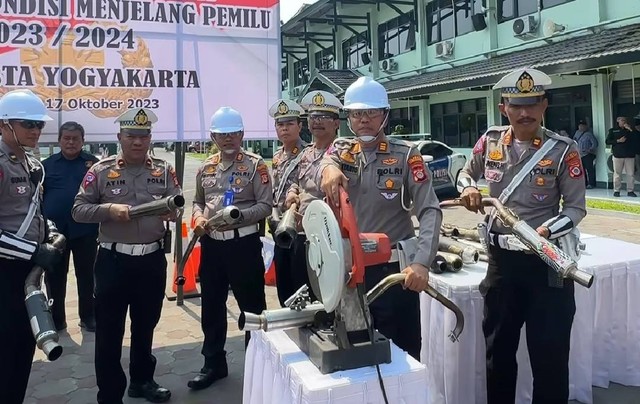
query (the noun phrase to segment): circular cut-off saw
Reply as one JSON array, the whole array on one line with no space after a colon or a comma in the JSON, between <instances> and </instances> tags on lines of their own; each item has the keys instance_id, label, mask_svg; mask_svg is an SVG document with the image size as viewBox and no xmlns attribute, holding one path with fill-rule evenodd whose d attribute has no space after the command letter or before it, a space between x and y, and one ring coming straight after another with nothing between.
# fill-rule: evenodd
<instances>
[{"instance_id":1,"label":"circular cut-off saw","mask_svg":"<svg viewBox=\"0 0 640 404\"><path fill-rule=\"evenodd\" d=\"M334 209L321 200L310 202L301 221L307 238L307 267L310 284L320 303L309 302L306 284L287 301L287 308L265 311L261 314L241 313L239 320L239 330L262 329L266 331L285 328L288 335L323 373L391 362L389 340L373 329L368 305L393 285L405 282L405 274L400 273L388 276L366 293L364 285L364 267L388 262L391 256L391 246L387 235L378 233L359 233L354 211L345 190L341 188L339 208ZM462 313L458 307L428 285L425 292L439 301L456 314L456 327L449 337L455 342L462 331L464 322Z\"/></svg>"}]
</instances>

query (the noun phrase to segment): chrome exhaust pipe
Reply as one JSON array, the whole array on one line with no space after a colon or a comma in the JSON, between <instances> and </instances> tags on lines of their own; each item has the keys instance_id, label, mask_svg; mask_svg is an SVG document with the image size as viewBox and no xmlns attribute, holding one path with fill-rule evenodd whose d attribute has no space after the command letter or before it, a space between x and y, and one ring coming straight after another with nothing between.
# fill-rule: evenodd
<instances>
[{"instance_id":1,"label":"chrome exhaust pipe","mask_svg":"<svg viewBox=\"0 0 640 404\"><path fill-rule=\"evenodd\" d=\"M424 291L447 308L453 312L456 318L456 324L454 330L451 331L449 338L452 342L457 342L464 328L464 316L460 308L428 284ZM404 283L406 275L402 273L398 273L386 277L372 288L366 295L368 306L387 290L391 287L397 284Z\"/></svg>"},{"instance_id":2,"label":"chrome exhaust pipe","mask_svg":"<svg viewBox=\"0 0 640 404\"><path fill-rule=\"evenodd\" d=\"M446 252L455 254L462 258L462 262L468 264L474 264L478 262L479 256L479 251L469 246L463 245L449 238L444 237L440 237L439 242L439 249Z\"/></svg>"},{"instance_id":3,"label":"chrome exhaust pipe","mask_svg":"<svg viewBox=\"0 0 640 404\"><path fill-rule=\"evenodd\" d=\"M324 310L324 305L320 303L308 304L304 309L298 310L286 308L271 310L264 310L261 314L257 314L246 312L241 312L238 321L238 328L242 331L261 330L266 331L270 331L288 328L302 327L313 323L317 312Z\"/></svg>"},{"instance_id":4,"label":"chrome exhaust pipe","mask_svg":"<svg viewBox=\"0 0 640 404\"><path fill-rule=\"evenodd\" d=\"M440 255L437 253L431 266L430 271L437 274L441 274L447 270L447 263L445 259Z\"/></svg>"},{"instance_id":5,"label":"chrome exhaust pipe","mask_svg":"<svg viewBox=\"0 0 640 404\"><path fill-rule=\"evenodd\" d=\"M552 242L541 236L530 226L524 221L519 219L518 216L505 206L496 198L482 198L482 205L486 207L494 207L498 219L504 226L511 229L512 234L555 271L564 277L571 279L582 286L589 288L593 282L593 275L578 269L577 263L572 258L559 248ZM460 199L452 200L440 202L440 208L463 206Z\"/></svg>"},{"instance_id":6,"label":"chrome exhaust pipe","mask_svg":"<svg viewBox=\"0 0 640 404\"><path fill-rule=\"evenodd\" d=\"M463 261L461 257L455 254L447 252L440 251L437 253L445 259L447 265L446 269L450 272L458 272L462 269L463 265Z\"/></svg>"}]
</instances>

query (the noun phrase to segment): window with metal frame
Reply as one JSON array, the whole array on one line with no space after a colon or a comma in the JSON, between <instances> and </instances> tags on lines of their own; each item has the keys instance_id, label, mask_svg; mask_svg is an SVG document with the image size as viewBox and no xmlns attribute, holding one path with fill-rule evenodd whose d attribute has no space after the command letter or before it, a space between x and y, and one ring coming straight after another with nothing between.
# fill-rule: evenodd
<instances>
[{"instance_id":1,"label":"window with metal frame","mask_svg":"<svg viewBox=\"0 0 640 404\"><path fill-rule=\"evenodd\" d=\"M426 8L428 44L432 44L474 31L472 19L473 14L482 13L483 0L433 0L427 4Z\"/></svg>"},{"instance_id":2,"label":"window with metal frame","mask_svg":"<svg viewBox=\"0 0 640 404\"><path fill-rule=\"evenodd\" d=\"M538 0L498 0L498 22L502 22L527 15L537 12L538 6ZM544 9L567 3L575 0L542 0L541 8Z\"/></svg>"},{"instance_id":3,"label":"window with metal frame","mask_svg":"<svg viewBox=\"0 0 640 404\"><path fill-rule=\"evenodd\" d=\"M308 57L300 60L296 60L293 65L294 71L294 81L293 86L296 87L307 84L310 74L308 62Z\"/></svg>"},{"instance_id":4,"label":"window with metal frame","mask_svg":"<svg viewBox=\"0 0 640 404\"><path fill-rule=\"evenodd\" d=\"M414 12L411 11L380 24L378 28L379 42L379 50L380 60L386 59L415 49L416 45L415 30L415 23Z\"/></svg>"},{"instance_id":5,"label":"window with metal frame","mask_svg":"<svg viewBox=\"0 0 640 404\"><path fill-rule=\"evenodd\" d=\"M283 91L287 89L289 84L288 79L288 66L285 65L281 70L281 88Z\"/></svg>"},{"instance_id":6,"label":"window with metal frame","mask_svg":"<svg viewBox=\"0 0 640 404\"><path fill-rule=\"evenodd\" d=\"M368 44L368 32L364 32L354 36L342 42L343 62L343 69L354 69L369 63L370 59Z\"/></svg>"},{"instance_id":7,"label":"window with metal frame","mask_svg":"<svg viewBox=\"0 0 640 404\"><path fill-rule=\"evenodd\" d=\"M329 47L331 48L323 49L315 53L315 67L321 70L334 69L334 52L333 47Z\"/></svg>"},{"instance_id":8,"label":"window with metal frame","mask_svg":"<svg viewBox=\"0 0 640 404\"><path fill-rule=\"evenodd\" d=\"M411 106L413 107L396 108L390 109L387 127L387 133L400 135L415 134L420 133L420 121L419 106Z\"/></svg>"},{"instance_id":9,"label":"window with metal frame","mask_svg":"<svg viewBox=\"0 0 640 404\"><path fill-rule=\"evenodd\" d=\"M431 131L432 139L440 141L446 144L450 147L462 147L466 148L473 147L477 140L487 130L487 107L485 98L474 99L431 105Z\"/></svg>"}]
</instances>

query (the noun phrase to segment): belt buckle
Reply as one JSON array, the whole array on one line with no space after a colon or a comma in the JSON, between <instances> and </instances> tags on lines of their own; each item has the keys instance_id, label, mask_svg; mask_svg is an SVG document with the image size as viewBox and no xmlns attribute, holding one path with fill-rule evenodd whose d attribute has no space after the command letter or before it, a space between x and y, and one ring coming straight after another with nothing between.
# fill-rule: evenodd
<instances>
[{"instance_id":1,"label":"belt buckle","mask_svg":"<svg viewBox=\"0 0 640 404\"><path fill-rule=\"evenodd\" d=\"M132 255L136 256L140 256L144 255L144 253L146 245L138 244L136 244L132 246Z\"/></svg>"}]
</instances>

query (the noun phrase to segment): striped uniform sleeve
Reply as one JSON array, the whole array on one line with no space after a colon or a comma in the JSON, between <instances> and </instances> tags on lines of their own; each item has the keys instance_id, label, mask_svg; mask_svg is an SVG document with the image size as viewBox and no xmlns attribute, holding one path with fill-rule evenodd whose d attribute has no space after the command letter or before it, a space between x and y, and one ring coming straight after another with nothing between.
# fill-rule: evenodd
<instances>
[{"instance_id":1,"label":"striped uniform sleeve","mask_svg":"<svg viewBox=\"0 0 640 404\"><path fill-rule=\"evenodd\" d=\"M28 261L32 259L37 252L38 246L37 242L24 239L6 231L0 230L0 257L8 259L16 259Z\"/></svg>"}]
</instances>

